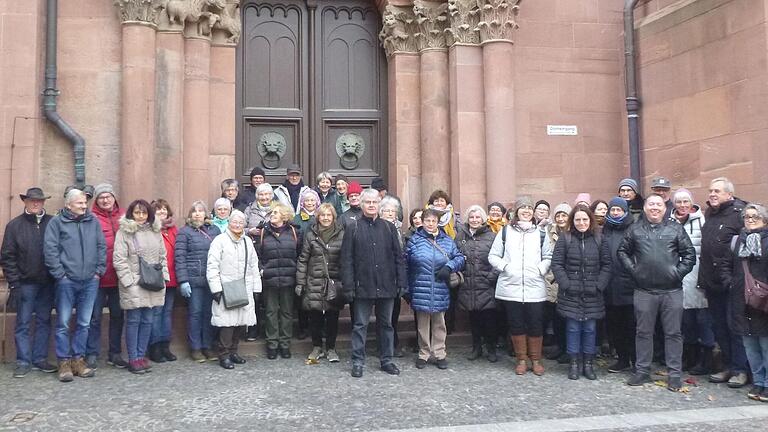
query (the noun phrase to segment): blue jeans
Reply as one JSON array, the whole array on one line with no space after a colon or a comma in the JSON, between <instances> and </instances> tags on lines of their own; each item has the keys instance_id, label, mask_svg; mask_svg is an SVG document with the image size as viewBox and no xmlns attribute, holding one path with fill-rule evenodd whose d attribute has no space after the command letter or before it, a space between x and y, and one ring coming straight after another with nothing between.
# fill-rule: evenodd
<instances>
[{"instance_id":1,"label":"blue jeans","mask_svg":"<svg viewBox=\"0 0 768 432\"><path fill-rule=\"evenodd\" d=\"M728 326L728 316L730 308L729 292L719 294L707 293L707 298L712 321L714 334L723 356L723 361L727 369L734 374L743 372L746 373L748 368L748 364L742 337L733 333Z\"/></svg>"},{"instance_id":2,"label":"blue jeans","mask_svg":"<svg viewBox=\"0 0 768 432\"><path fill-rule=\"evenodd\" d=\"M101 346L101 325L104 305L108 306L109 312L109 355L119 355L122 350L122 334L124 322L123 311L120 306L119 297L119 292L117 287L112 287L108 288L99 288L97 294L91 319L86 351L86 355L99 355Z\"/></svg>"},{"instance_id":3,"label":"blue jeans","mask_svg":"<svg viewBox=\"0 0 768 432\"><path fill-rule=\"evenodd\" d=\"M188 338L191 351L192 350L210 349L213 345L213 336L214 332L211 323L211 319L212 295L207 285L201 286L196 286L192 285L191 295L189 299L188 312Z\"/></svg>"},{"instance_id":4,"label":"blue jeans","mask_svg":"<svg viewBox=\"0 0 768 432\"><path fill-rule=\"evenodd\" d=\"M142 307L125 311L126 319L126 347L129 360L136 360L144 357L145 355L152 329L152 325L154 314L154 309L149 307Z\"/></svg>"},{"instance_id":5,"label":"blue jeans","mask_svg":"<svg viewBox=\"0 0 768 432\"><path fill-rule=\"evenodd\" d=\"M712 328L712 318L707 308L701 308L699 309L685 309L683 315L682 331L685 344L699 344L704 347L713 348L715 344L715 337Z\"/></svg>"},{"instance_id":6,"label":"blue jeans","mask_svg":"<svg viewBox=\"0 0 768 432\"><path fill-rule=\"evenodd\" d=\"M48 356L48 346L51 329L51 313L54 301L54 290L52 285L28 283L20 285L14 288L19 296L16 318L15 335L15 340L17 355L17 365L28 365L46 360ZM35 329L34 336L30 337L33 313L35 317Z\"/></svg>"},{"instance_id":7,"label":"blue jeans","mask_svg":"<svg viewBox=\"0 0 768 432\"><path fill-rule=\"evenodd\" d=\"M753 384L759 386L768 387L768 336L743 336L742 338L746 354L753 376Z\"/></svg>"},{"instance_id":8,"label":"blue jeans","mask_svg":"<svg viewBox=\"0 0 768 432\"><path fill-rule=\"evenodd\" d=\"M367 333L367 328L372 310L375 306L377 334L380 356L380 365L384 366L391 363L394 347L394 330L391 323L392 313L396 298L363 299L355 298L353 305L353 325L351 342L352 348L352 362L354 366L364 366L365 360L365 344Z\"/></svg>"},{"instance_id":9,"label":"blue jeans","mask_svg":"<svg viewBox=\"0 0 768 432\"><path fill-rule=\"evenodd\" d=\"M153 308L154 312L152 330L150 340L150 344L154 344L164 342L170 342L171 336L172 315L174 303L174 299L176 291L175 287L167 287L165 293L165 300L164 305Z\"/></svg>"},{"instance_id":10,"label":"blue jeans","mask_svg":"<svg viewBox=\"0 0 768 432\"><path fill-rule=\"evenodd\" d=\"M596 354L596 320L593 319L589 320L581 321L569 318L566 318L566 331L567 353L571 355L585 354L590 355Z\"/></svg>"},{"instance_id":11,"label":"blue jeans","mask_svg":"<svg viewBox=\"0 0 768 432\"><path fill-rule=\"evenodd\" d=\"M56 342L56 355L59 360L82 357L85 353L88 337L90 323L94 305L97 295L99 281L96 277L86 281L77 281L66 278L56 281L56 302L57 317L55 338ZM76 327L71 341L69 324L73 314L73 307L76 311Z\"/></svg>"}]
</instances>

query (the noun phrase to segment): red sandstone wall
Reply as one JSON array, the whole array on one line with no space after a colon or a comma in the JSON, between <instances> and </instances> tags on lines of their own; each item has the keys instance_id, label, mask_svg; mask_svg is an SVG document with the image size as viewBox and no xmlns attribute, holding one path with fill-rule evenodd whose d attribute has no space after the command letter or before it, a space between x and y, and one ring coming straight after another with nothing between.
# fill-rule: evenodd
<instances>
[{"instance_id":1,"label":"red sandstone wall","mask_svg":"<svg viewBox=\"0 0 768 432\"><path fill-rule=\"evenodd\" d=\"M622 0L537 0L521 3L516 41L515 108L518 183L519 193L551 200L552 204L564 200L572 202L578 192L589 191L595 197L609 198L615 193L614 186L628 171L628 161L623 148L623 85L620 76L622 69ZM578 136L547 136L546 129L547 125L577 125Z\"/></svg>"},{"instance_id":2,"label":"red sandstone wall","mask_svg":"<svg viewBox=\"0 0 768 432\"><path fill-rule=\"evenodd\" d=\"M643 110L641 115L644 168L647 178L660 174L669 177L675 185L691 188L698 203L705 203L709 179L727 175L736 185L736 195L748 200L765 201L768 197L766 166L768 159L768 65L766 55L766 12L764 0L724 0L672 1L653 0L639 6L636 25L639 51L639 80Z\"/></svg>"}]
</instances>

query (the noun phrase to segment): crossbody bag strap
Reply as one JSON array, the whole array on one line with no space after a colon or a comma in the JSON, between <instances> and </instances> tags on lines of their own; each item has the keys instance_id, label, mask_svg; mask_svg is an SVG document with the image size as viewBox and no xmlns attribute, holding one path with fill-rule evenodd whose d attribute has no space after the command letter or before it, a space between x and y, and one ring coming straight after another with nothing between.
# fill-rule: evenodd
<instances>
[{"instance_id":1,"label":"crossbody bag strap","mask_svg":"<svg viewBox=\"0 0 768 432\"><path fill-rule=\"evenodd\" d=\"M330 276L328 264L326 256L326 252L327 248L320 239L319 237L316 237L315 240L321 247L321 254L323 261L325 273L325 275L327 279L331 279Z\"/></svg>"},{"instance_id":2,"label":"crossbody bag strap","mask_svg":"<svg viewBox=\"0 0 768 432\"><path fill-rule=\"evenodd\" d=\"M245 258L244 275L244 279L246 278L248 265L248 255L247 242L248 240L245 235L241 238L243 239L243 243L245 250Z\"/></svg>"},{"instance_id":3,"label":"crossbody bag strap","mask_svg":"<svg viewBox=\"0 0 768 432\"><path fill-rule=\"evenodd\" d=\"M429 241L434 245L436 249L440 251L447 259L449 261L450 261L450 257L446 251L438 245L438 243L434 240L430 239Z\"/></svg>"},{"instance_id":4,"label":"crossbody bag strap","mask_svg":"<svg viewBox=\"0 0 768 432\"><path fill-rule=\"evenodd\" d=\"M142 251L135 234L132 235L132 240L134 247L136 250L137 256L141 257L141 251Z\"/></svg>"}]
</instances>

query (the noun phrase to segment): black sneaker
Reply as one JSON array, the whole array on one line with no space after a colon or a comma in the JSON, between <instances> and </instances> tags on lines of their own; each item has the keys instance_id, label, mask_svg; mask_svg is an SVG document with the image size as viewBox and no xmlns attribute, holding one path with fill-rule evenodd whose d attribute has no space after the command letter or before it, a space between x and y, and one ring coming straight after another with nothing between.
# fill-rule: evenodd
<instances>
[{"instance_id":1,"label":"black sneaker","mask_svg":"<svg viewBox=\"0 0 768 432\"><path fill-rule=\"evenodd\" d=\"M280 357L284 359L288 359L292 357L292 355L289 347L282 347L280 348L279 349L279 353Z\"/></svg>"},{"instance_id":2,"label":"black sneaker","mask_svg":"<svg viewBox=\"0 0 768 432\"><path fill-rule=\"evenodd\" d=\"M277 358L278 354L278 350L274 348L267 348L267 357L268 359L273 360Z\"/></svg>"},{"instance_id":3,"label":"black sneaker","mask_svg":"<svg viewBox=\"0 0 768 432\"><path fill-rule=\"evenodd\" d=\"M627 382L627 385L632 386L642 386L643 384L652 382L652 381L649 375L644 373L634 373Z\"/></svg>"},{"instance_id":4,"label":"black sneaker","mask_svg":"<svg viewBox=\"0 0 768 432\"><path fill-rule=\"evenodd\" d=\"M129 363L124 360L121 356L120 354L112 354L108 356L107 364L119 369L123 369L128 367Z\"/></svg>"},{"instance_id":5,"label":"black sneaker","mask_svg":"<svg viewBox=\"0 0 768 432\"><path fill-rule=\"evenodd\" d=\"M753 385L747 394L748 398L754 400L760 400L760 394L764 392L764 387L757 385Z\"/></svg>"},{"instance_id":6,"label":"black sneaker","mask_svg":"<svg viewBox=\"0 0 768 432\"><path fill-rule=\"evenodd\" d=\"M40 371L46 373L54 373L58 371L57 367L51 364L46 360L42 360L42 361L36 363L32 365L32 370L35 370Z\"/></svg>"},{"instance_id":7,"label":"black sneaker","mask_svg":"<svg viewBox=\"0 0 768 432\"><path fill-rule=\"evenodd\" d=\"M22 378L26 376L31 370L31 366L26 364L21 364L23 365L17 365L15 369L14 370L13 377L16 378Z\"/></svg>"},{"instance_id":8,"label":"black sneaker","mask_svg":"<svg viewBox=\"0 0 768 432\"><path fill-rule=\"evenodd\" d=\"M681 390L682 386L682 382L681 377L668 377L667 389L674 392L678 392Z\"/></svg>"},{"instance_id":9,"label":"black sneaker","mask_svg":"<svg viewBox=\"0 0 768 432\"><path fill-rule=\"evenodd\" d=\"M415 362L415 367L418 369L424 369L427 365L427 361L420 358L417 358Z\"/></svg>"},{"instance_id":10,"label":"black sneaker","mask_svg":"<svg viewBox=\"0 0 768 432\"><path fill-rule=\"evenodd\" d=\"M444 370L448 368L448 363L447 359L443 358L444 359L437 359L436 361L436 365L438 369Z\"/></svg>"},{"instance_id":11,"label":"black sneaker","mask_svg":"<svg viewBox=\"0 0 768 432\"><path fill-rule=\"evenodd\" d=\"M609 365L608 372L611 373L618 373L627 371L631 369L631 365L628 361L620 359L619 359L610 366Z\"/></svg>"},{"instance_id":12,"label":"black sneaker","mask_svg":"<svg viewBox=\"0 0 768 432\"><path fill-rule=\"evenodd\" d=\"M393 363L389 363L382 366L381 365L381 370L391 375L399 375L400 371L398 367Z\"/></svg>"}]
</instances>

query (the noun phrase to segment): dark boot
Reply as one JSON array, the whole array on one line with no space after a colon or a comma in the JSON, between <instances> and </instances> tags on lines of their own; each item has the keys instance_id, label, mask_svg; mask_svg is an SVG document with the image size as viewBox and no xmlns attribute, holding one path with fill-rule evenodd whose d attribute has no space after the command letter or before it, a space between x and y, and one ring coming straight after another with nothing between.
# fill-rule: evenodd
<instances>
[{"instance_id":1,"label":"dark boot","mask_svg":"<svg viewBox=\"0 0 768 432\"><path fill-rule=\"evenodd\" d=\"M148 356L151 361L157 363L162 363L166 361L166 360L161 351L160 343L150 344L148 351Z\"/></svg>"},{"instance_id":2,"label":"dark boot","mask_svg":"<svg viewBox=\"0 0 768 432\"><path fill-rule=\"evenodd\" d=\"M594 355L584 355L584 362L583 373L584 377L590 380L596 380L596 375L593 367Z\"/></svg>"},{"instance_id":3,"label":"dark boot","mask_svg":"<svg viewBox=\"0 0 768 432\"><path fill-rule=\"evenodd\" d=\"M698 344L684 344L683 350L682 363L682 371L688 371L694 366L698 363Z\"/></svg>"},{"instance_id":4,"label":"dark boot","mask_svg":"<svg viewBox=\"0 0 768 432\"><path fill-rule=\"evenodd\" d=\"M160 350L162 355L165 359L165 360L170 362L175 361L177 360L177 356L176 356L171 352L169 347L170 343L171 342L162 342Z\"/></svg>"},{"instance_id":5,"label":"dark boot","mask_svg":"<svg viewBox=\"0 0 768 432\"><path fill-rule=\"evenodd\" d=\"M694 366L689 369L689 374L695 376L707 375L711 373L713 368L713 347L706 347L700 346L699 359L698 363Z\"/></svg>"},{"instance_id":6,"label":"dark boot","mask_svg":"<svg viewBox=\"0 0 768 432\"><path fill-rule=\"evenodd\" d=\"M495 343L489 342L486 346L486 357L488 361L492 363L496 363L498 360L498 356L497 356Z\"/></svg>"},{"instance_id":7,"label":"dark boot","mask_svg":"<svg viewBox=\"0 0 768 432\"><path fill-rule=\"evenodd\" d=\"M481 340L479 336L473 336L473 346L472 350L470 354L467 358L468 360L473 361L478 359L482 357L482 349Z\"/></svg>"},{"instance_id":8,"label":"dark boot","mask_svg":"<svg viewBox=\"0 0 768 432\"><path fill-rule=\"evenodd\" d=\"M581 374L581 370L579 362L579 355L570 355L570 364L568 374L568 379L573 380L578 380Z\"/></svg>"}]
</instances>

